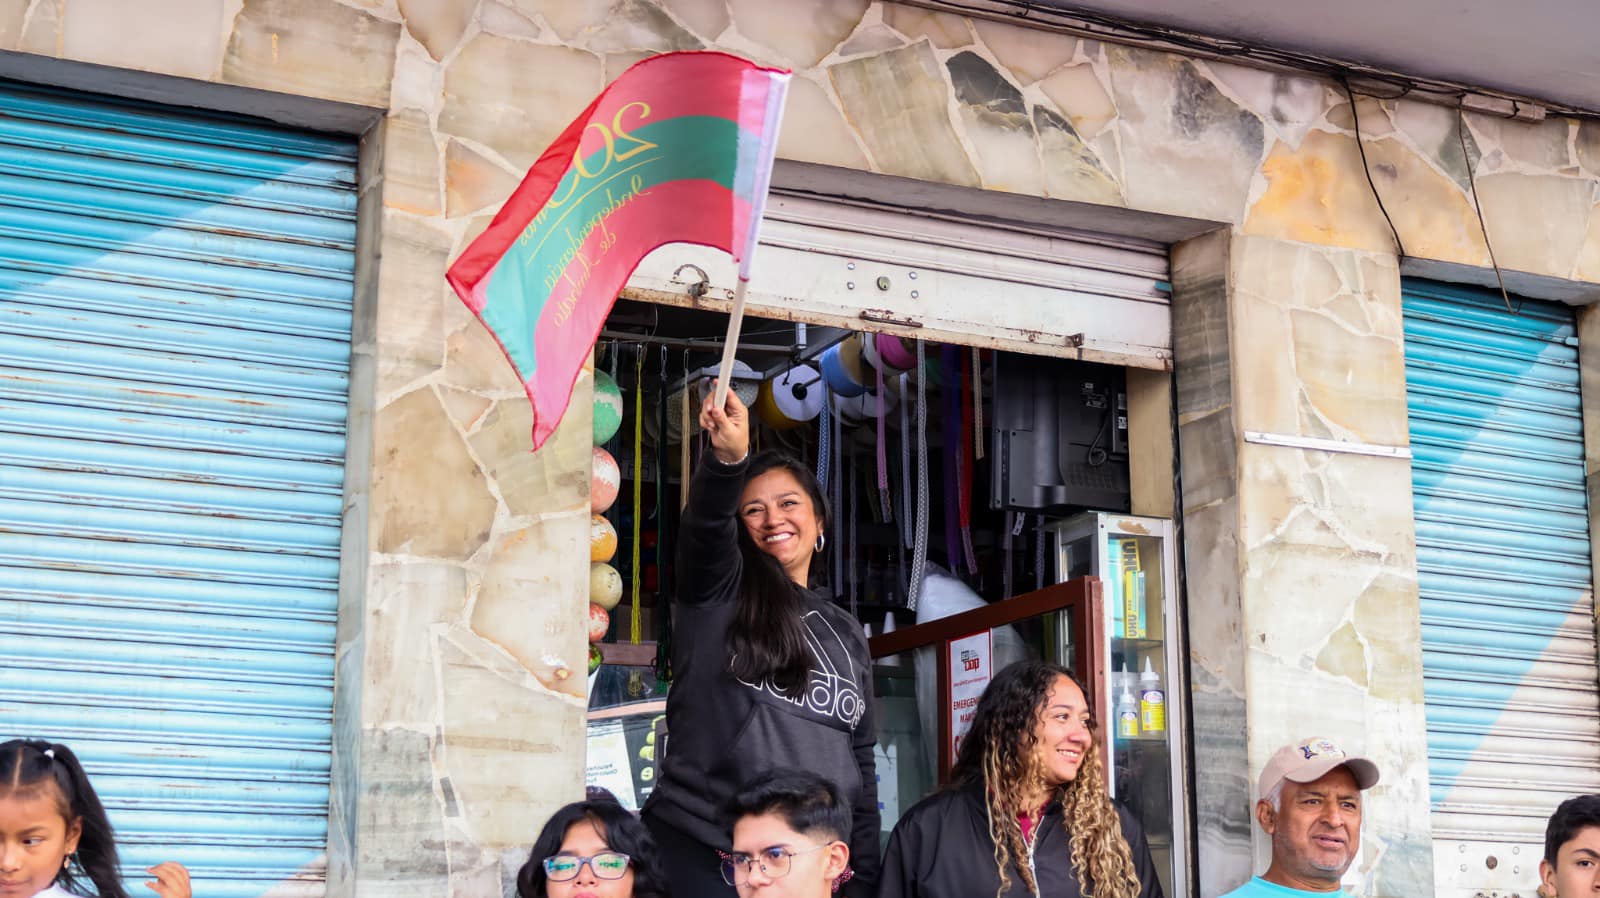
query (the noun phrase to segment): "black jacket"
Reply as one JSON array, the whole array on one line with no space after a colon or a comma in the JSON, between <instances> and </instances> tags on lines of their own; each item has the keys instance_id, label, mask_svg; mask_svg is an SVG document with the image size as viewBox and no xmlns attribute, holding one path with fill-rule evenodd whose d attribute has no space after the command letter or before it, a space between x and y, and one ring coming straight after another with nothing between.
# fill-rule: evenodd
<instances>
[{"instance_id":1,"label":"black jacket","mask_svg":"<svg viewBox=\"0 0 1600 898\"><path fill-rule=\"evenodd\" d=\"M679 594L674 612L673 683L666 704L668 736L658 782L642 811L710 846L726 849L732 836L721 820L721 808L743 782L771 768L799 768L813 771L835 782L852 805L851 864L856 876L844 891L851 896L875 895L879 866L879 822L873 749L876 739L872 707L871 661L864 636L854 617L820 593L806 589L805 623L814 663L803 699L795 701L766 683L748 684L729 674L727 636L739 599L742 560L737 543L737 505L746 464L724 465L709 456L694 474L679 532Z\"/></svg>"},{"instance_id":2,"label":"black jacket","mask_svg":"<svg viewBox=\"0 0 1600 898\"><path fill-rule=\"evenodd\" d=\"M884 855L879 898L993 898L1000 885L981 782L939 792L914 805L895 826ZM1081 898L1084 892L1071 863L1070 834L1064 825L1059 802L1051 803L1040 822L1033 854L1034 870L1040 898ZM1124 808L1117 807L1122 831L1129 844L1141 887L1140 898L1164 898L1141 827ZM1030 895L1020 876L1013 869L1005 898L1026 898ZM1026 858L1015 861L1026 865Z\"/></svg>"}]
</instances>

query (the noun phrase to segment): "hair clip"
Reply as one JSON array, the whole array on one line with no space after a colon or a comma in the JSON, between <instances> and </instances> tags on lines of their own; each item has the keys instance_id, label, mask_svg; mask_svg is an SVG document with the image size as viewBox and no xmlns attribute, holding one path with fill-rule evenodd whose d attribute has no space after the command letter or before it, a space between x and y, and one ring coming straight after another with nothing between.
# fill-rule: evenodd
<instances>
[{"instance_id":1,"label":"hair clip","mask_svg":"<svg viewBox=\"0 0 1600 898\"><path fill-rule=\"evenodd\" d=\"M53 748L47 748L41 753L46 757L52 760L56 759L55 758L55 754Z\"/></svg>"}]
</instances>

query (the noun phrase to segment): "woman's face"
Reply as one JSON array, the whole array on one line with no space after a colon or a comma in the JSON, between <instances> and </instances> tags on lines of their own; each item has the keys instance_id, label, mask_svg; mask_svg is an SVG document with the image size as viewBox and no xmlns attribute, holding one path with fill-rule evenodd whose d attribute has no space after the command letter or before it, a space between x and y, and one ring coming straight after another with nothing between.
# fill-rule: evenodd
<instances>
[{"instance_id":1,"label":"woman's face","mask_svg":"<svg viewBox=\"0 0 1600 898\"><path fill-rule=\"evenodd\" d=\"M816 507L808 493L795 475L782 468L773 468L750 479L745 486L739 503L739 516L750 537L759 549L777 559L791 579L803 586L808 586L809 568L821 527Z\"/></svg>"},{"instance_id":2,"label":"woman's face","mask_svg":"<svg viewBox=\"0 0 1600 898\"><path fill-rule=\"evenodd\" d=\"M1089 710L1082 690L1069 678L1060 675L1051 686L1034 730L1036 754L1048 788L1054 789L1075 779L1088 752L1092 738Z\"/></svg>"},{"instance_id":3,"label":"woman's face","mask_svg":"<svg viewBox=\"0 0 1600 898\"><path fill-rule=\"evenodd\" d=\"M545 889L548 898L632 898L635 875L631 863L621 879L603 879L596 875L592 864L583 862L574 878L561 882L546 880ZM585 819L571 825L567 830L557 853L582 857L590 857L611 850L597 822Z\"/></svg>"}]
</instances>

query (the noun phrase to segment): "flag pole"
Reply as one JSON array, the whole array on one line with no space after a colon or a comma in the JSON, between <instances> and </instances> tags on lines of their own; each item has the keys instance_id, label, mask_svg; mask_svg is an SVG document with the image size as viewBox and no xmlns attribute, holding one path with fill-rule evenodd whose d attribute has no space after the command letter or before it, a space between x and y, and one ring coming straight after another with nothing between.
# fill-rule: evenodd
<instances>
[{"instance_id":1,"label":"flag pole","mask_svg":"<svg viewBox=\"0 0 1600 898\"><path fill-rule=\"evenodd\" d=\"M762 142L756 150L754 181L751 202L751 219L739 260L738 277L715 392L715 404L718 409L725 409L741 329L748 284L753 266L753 259L759 244L759 234L767 199L777 147L777 130L782 117L790 74L770 71L762 74L767 81L762 122L765 127Z\"/></svg>"},{"instance_id":2,"label":"flag pole","mask_svg":"<svg viewBox=\"0 0 1600 898\"><path fill-rule=\"evenodd\" d=\"M715 407L719 409L725 408L737 348L739 342L747 290L749 281L747 277L741 275L737 281L735 293L730 313L727 333L717 379L715 395Z\"/></svg>"}]
</instances>

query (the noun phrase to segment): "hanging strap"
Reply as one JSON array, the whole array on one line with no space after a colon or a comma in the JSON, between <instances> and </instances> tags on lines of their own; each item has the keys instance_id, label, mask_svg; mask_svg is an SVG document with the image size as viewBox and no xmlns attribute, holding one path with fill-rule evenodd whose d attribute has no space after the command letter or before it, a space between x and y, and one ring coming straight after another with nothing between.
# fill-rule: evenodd
<instances>
[{"instance_id":1,"label":"hanging strap","mask_svg":"<svg viewBox=\"0 0 1600 898\"><path fill-rule=\"evenodd\" d=\"M914 493L911 486L912 470L911 457L912 435L909 416L913 398L911 394L911 383L908 374L901 374L899 378L900 382L900 392L901 474L902 486L901 495L900 532L903 548L908 550L912 548L914 533L911 504Z\"/></svg>"},{"instance_id":2,"label":"hanging strap","mask_svg":"<svg viewBox=\"0 0 1600 898\"><path fill-rule=\"evenodd\" d=\"M973 435L975 457L980 460L985 458L985 442L983 408L983 392L981 358L981 350L974 346L971 351Z\"/></svg>"},{"instance_id":3,"label":"hanging strap","mask_svg":"<svg viewBox=\"0 0 1600 898\"><path fill-rule=\"evenodd\" d=\"M666 484L669 467L667 421L669 410L667 387L668 352L664 346L661 351L660 383L655 412L657 425L656 458L657 473L655 514L658 534L657 553L658 580L655 624L657 649L654 667L658 685L671 682L672 604L675 589L675 557L673 551L675 544L675 522L668 519L666 501Z\"/></svg>"},{"instance_id":4,"label":"hanging strap","mask_svg":"<svg viewBox=\"0 0 1600 898\"><path fill-rule=\"evenodd\" d=\"M825 392L819 422L819 441L817 457L817 478L824 495L829 497L829 485L831 454L831 396L824 386Z\"/></svg>"},{"instance_id":5,"label":"hanging strap","mask_svg":"<svg viewBox=\"0 0 1600 898\"><path fill-rule=\"evenodd\" d=\"M952 345L945 345L941 350L942 445L945 455L941 466L943 473L943 514L946 560L951 573L960 575L964 556L960 548L959 509L960 505L959 490L960 455L965 439L961 424L961 414L958 365L959 349Z\"/></svg>"},{"instance_id":6,"label":"hanging strap","mask_svg":"<svg viewBox=\"0 0 1600 898\"><path fill-rule=\"evenodd\" d=\"M926 395L925 344L918 338L916 348L917 380L916 403L917 492L916 497L916 524L912 550L911 572L907 590L907 608L914 613L920 599L926 560L929 523L928 468L926 431L927 405Z\"/></svg>"},{"instance_id":7,"label":"hanging strap","mask_svg":"<svg viewBox=\"0 0 1600 898\"><path fill-rule=\"evenodd\" d=\"M684 386L680 417L680 478L679 501L680 512L686 508L691 477L691 444L690 435L694 432L691 428L690 408L691 404L688 371L689 351L684 351ZM667 435L663 429L663 438Z\"/></svg>"},{"instance_id":8,"label":"hanging strap","mask_svg":"<svg viewBox=\"0 0 1600 898\"><path fill-rule=\"evenodd\" d=\"M960 535L965 562L969 573L976 574L978 570L973 546L971 528L971 510L974 468L973 463L974 450L964 439L966 433L971 430L972 416L972 378L958 360L958 366L961 371L960 380L962 404L961 439L957 441L960 446L959 485L959 513Z\"/></svg>"},{"instance_id":9,"label":"hanging strap","mask_svg":"<svg viewBox=\"0 0 1600 898\"><path fill-rule=\"evenodd\" d=\"M890 497L887 456L885 386L883 372L879 368L876 372L877 403L876 426L876 454L878 498L882 508L881 521L893 521L892 503Z\"/></svg>"},{"instance_id":10,"label":"hanging strap","mask_svg":"<svg viewBox=\"0 0 1600 898\"><path fill-rule=\"evenodd\" d=\"M643 368L646 348L640 347L636 360L634 402L633 480L632 491L632 518L630 640L630 644L641 644L642 604L640 594L641 572L642 494L643 442Z\"/></svg>"}]
</instances>

